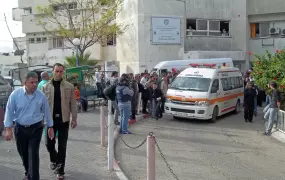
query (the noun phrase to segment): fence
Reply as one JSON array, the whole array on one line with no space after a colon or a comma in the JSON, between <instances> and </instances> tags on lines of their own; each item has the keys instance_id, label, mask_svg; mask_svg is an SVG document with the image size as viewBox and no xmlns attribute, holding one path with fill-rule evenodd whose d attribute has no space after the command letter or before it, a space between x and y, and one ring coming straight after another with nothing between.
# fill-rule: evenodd
<instances>
[{"instance_id":1,"label":"fence","mask_svg":"<svg viewBox=\"0 0 285 180\"><path fill-rule=\"evenodd\" d=\"M284 127L285 123L284 125L285 117L285 111L279 110L278 113L276 127L278 130L285 133L285 125Z\"/></svg>"},{"instance_id":2,"label":"fence","mask_svg":"<svg viewBox=\"0 0 285 180\"><path fill-rule=\"evenodd\" d=\"M155 180L155 162L156 156L155 158L156 150L157 150L159 154L169 171L173 176L174 179L179 180L177 176L174 172L167 160L163 152L158 143L157 139L152 132L151 132L146 135L146 136L142 142L141 142L136 146L132 146L127 143L123 138L123 136L119 135L119 137L125 146L131 149L136 149L140 148L144 145L146 144L147 163L146 164L147 176L147 180ZM114 167L114 129L115 129L114 125L114 121L112 113L112 103L109 99L108 104L108 122L106 122L106 113L103 106L100 107L100 113L101 145L105 147L105 129L108 129L108 148L107 152L108 158L108 169L113 171ZM139 100L138 105L138 109L140 109L140 104L141 102Z\"/></svg>"}]
</instances>

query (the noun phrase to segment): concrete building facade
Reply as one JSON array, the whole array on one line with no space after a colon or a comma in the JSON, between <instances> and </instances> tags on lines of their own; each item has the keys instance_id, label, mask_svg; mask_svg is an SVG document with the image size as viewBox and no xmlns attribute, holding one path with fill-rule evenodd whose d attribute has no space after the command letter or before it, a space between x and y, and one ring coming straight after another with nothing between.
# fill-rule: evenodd
<instances>
[{"instance_id":1,"label":"concrete building facade","mask_svg":"<svg viewBox=\"0 0 285 180\"><path fill-rule=\"evenodd\" d=\"M109 46L104 46L97 44L89 48L94 58L105 60L116 60L120 62L120 71L138 73L146 69L151 70L155 65L161 61L170 60L203 58L232 58L234 61L234 65L242 70L249 68L252 57L249 57L248 52L259 53L263 53L267 50L273 52L277 49L283 49L285 44L285 17L284 8L285 4L280 0L154 0L124 0L122 11L115 21L128 25L127 31L116 39L116 44ZM72 55L73 50L60 47L54 47L54 41L52 37L47 37L44 31L33 22L35 9L37 5L43 5L48 4L48 0L19 0L19 8L14 10L16 14L20 12L25 15L15 15L15 20L21 20L23 23L23 33L26 33L27 43L27 53L30 59L34 60L33 64L41 62L44 58L45 63L60 61L67 55Z\"/></svg>"}]
</instances>

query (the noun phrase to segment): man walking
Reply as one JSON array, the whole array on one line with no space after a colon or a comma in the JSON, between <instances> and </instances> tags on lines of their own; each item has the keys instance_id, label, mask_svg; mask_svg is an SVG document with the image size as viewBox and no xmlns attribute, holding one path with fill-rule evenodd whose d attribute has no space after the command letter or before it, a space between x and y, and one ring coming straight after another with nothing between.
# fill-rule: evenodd
<instances>
[{"instance_id":1,"label":"man walking","mask_svg":"<svg viewBox=\"0 0 285 180\"><path fill-rule=\"evenodd\" d=\"M42 79L40 83L38 84L38 88L40 91L42 87L48 82L50 78L49 79L49 75L47 71L45 71L41 73L41 79Z\"/></svg>"},{"instance_id":2,"label":"man walking","mask_svg":"<svg viewBox=\"0 0 285 180\"><path fill-rule=\"evenodd\" d=\"M37 90L38 80L38 75L33 72L29 72L25 77L24 87L19 88L12 92L7 103L4 124L6 128L6 140L10 141L12 138L12 132L13 120L15 123L15 127L14 131L17 149L20 156L22 160L25 170L25 175L24 180L40 180L39 169L39 153L40 143L42 135L43 129L43 120L45 116L45 118L48 130L48 134L47 139L54 140L53 121L51 117L49 105L47 100L43 93Z\"/></svg>"},{"instance_id":3,"label":"man walking","mask_svg":"<svg viewBox=\"0 0 285 180\"><path fill-rule=\"evenodd\" d=\"M268 123L266 127L266 132L265 130L264 135L269 136L271 135L271 132L274 124L277 120L278 112L280 110L281 102L281 97L280 93L277 88L278 87L276 82L270 82L270 87L272 90L272 95L270 104L269 108L265 114L264 118L268 121Z\"/></svg>"},{"instance_id":4,"label":"man walking","mask_svg":"<svg viewBox=\"0 0 285 180\"><path fill-rule=\"evenodd\" d=\"M114 122L116 125L120 125L120 123L118 119L119 117L119 111L118 104L116 98L116 87L118 84L118 73L117 71L113 71L111 76L109 80L108 80L106 84L107 86L104 90L104 94L106 98L112 101L112 112L114 109L114 113L115 119L114 117Z\"/></svg>"},{"instance_id":5,"label":"man walking","mask_svg":"<svg viewBox=\"0 0 285 180\"><path fill-rule=\"evenodd\" d=\"M77 103L75 97L74 90L74 86L70 83L64 80L63 77L65 69L62 64L56 63L53 68L53 77L50 82L49 82L43 86L42 90L47 97L48 101L50 107L54 122L54 129L55 133L58 133L58 152L56 151L55 146L55 139L46 139L46 143L47 149L50 154L50 168L56 172L58 180L64 179L64 174L65 174L64 170L65 166L66 152L68 136L70 120L70 116L72 116L71 127L74 128L77 126Z\"/></svg>"}]
</instances>

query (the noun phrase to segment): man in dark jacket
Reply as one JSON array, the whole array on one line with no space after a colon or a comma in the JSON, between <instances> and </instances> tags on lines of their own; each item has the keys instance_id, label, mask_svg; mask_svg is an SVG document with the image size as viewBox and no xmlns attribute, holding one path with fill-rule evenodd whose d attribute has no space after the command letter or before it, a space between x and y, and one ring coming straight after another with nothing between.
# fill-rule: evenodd
<instances>
[{"instance_id":1,"label":"man in dark jacket","mask_svg":"<svg viewBox=\"0 0 285 180\"><path fill-rule=\"evenodd\" d=\"M162 90L158 87L158 83L157 82L153 82L152 85L152 93L151 97L152 101L152 116L156 118L156 119L161 118L162 118L161 101L163 98L163 94Z\"/></svg>"},{"instance_id":2,"label":"man in dark jacket","mask_svg":"<svg viewBox=\"0 0 285 180\"><path fill-rule=\"evenodd\" d=\"M118 119L119 115L119 110L116 98L116 87L118 84L118 73L119 72L116 71L112 72L112 73L111 77L107 83L106 83L108 87L106 88L112 87L112 92L108 95L109 96L105 95L107 99L112 101L112 112L114 112L114 122L117 126L118 125L120 124Z\"/></svg>"},{"instance_id":3,"label":"man in dark jacket","mask_svg":"<svg viewBox=\"0 0 285 180\"><path fill-rule=\"evenodd\" d=\"M253 89L253 84L252 82L248 82L246 87L244 91L244 116L245 122L249 122L252 123L253 116L254 110L254 106L256 95L256 91L257 90Z\"/></svg>"},{"instance_id":4,"label":"man in dark jacket","mask_svg":"<svg viewBox=\"0 0 285 180\"><path fill-rule=\"evenodd\" d=\"M138 100L137 98L139 90L138 87L138 83L135 79L133 73L131 73L129 74L130 82L130 86L132 89L134 93L132 97L131 106L131 114L130 119L131 121L135 121L136 119L136 109Z\"/></svg>"}]
</instances>

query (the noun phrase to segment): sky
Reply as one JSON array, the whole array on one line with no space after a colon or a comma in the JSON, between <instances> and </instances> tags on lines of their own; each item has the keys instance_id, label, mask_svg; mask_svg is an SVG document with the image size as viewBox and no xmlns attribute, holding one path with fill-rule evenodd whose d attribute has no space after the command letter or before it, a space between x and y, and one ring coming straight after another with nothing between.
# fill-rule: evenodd
<instances>
[{"instance_id":1,"label":"sky","mask_svg":"<svg viewBox=\"0 0 285 180\"><path fill-rule=\"evenodd\" d=\"M10 1L5 1L5 3L1 3L0 10L0 52L12 52L13 50L13 42L6 25L4 18L4 12L6 15L8 24L14 38L15 37L21 37L25 35L23 34L22 33L22 26L21 22L13 21L12 18L12 8L16 8L18 5L18 0L8 0Z\"/></svg>"}]
</instances>

